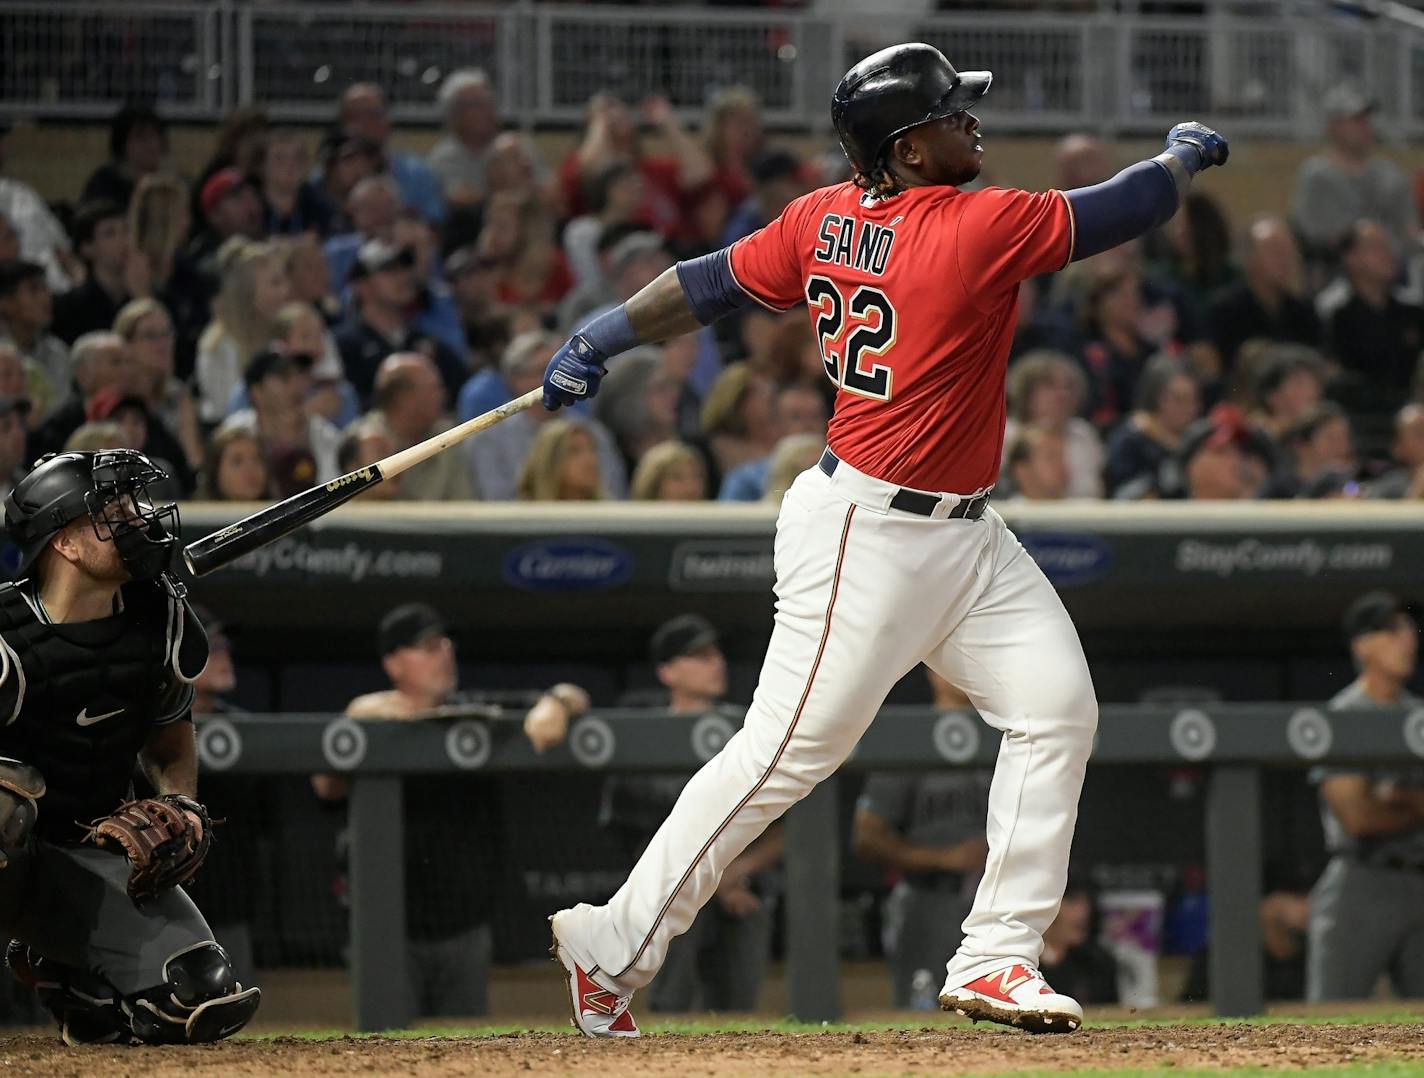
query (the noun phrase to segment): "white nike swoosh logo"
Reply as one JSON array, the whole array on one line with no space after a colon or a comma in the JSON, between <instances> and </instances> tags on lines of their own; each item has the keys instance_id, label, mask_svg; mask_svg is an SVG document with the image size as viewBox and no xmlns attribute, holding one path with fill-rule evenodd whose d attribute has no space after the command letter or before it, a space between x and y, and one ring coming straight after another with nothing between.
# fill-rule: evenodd
<instances>
[{"instance_id":1,"label":"white nike swoosh logo","mask_svg":"<svg viewBox=\"0 0 1424 1078\"><path fill-rule=\"evenodd\" d=\"M81 726L88 726L99 722L122 713L124 709L122 708L106 713L91 716L87 714L87 706L78 715L76 719L77 724Z\"/></svg>"}]
</instances>

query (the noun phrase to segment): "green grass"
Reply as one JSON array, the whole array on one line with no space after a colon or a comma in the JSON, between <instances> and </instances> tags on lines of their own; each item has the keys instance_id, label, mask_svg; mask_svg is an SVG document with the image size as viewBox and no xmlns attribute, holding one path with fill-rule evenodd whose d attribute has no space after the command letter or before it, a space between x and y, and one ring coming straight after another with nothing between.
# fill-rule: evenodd
<instances>
[{"instance_id":1,"label":"green grass","mask_svg":"<svg viewBox=\"0 0 1424 1078\"><path fill-rule=\"evenodd\" d=\"M1418 1078L1421 1073L1419 1064L1410 1062L1395 1062L1322 1067L1291 1071L1252 1067L1199 1069L1161 1068L1139 1069L1076 1069L1070 1072L1011 1072L1013 1078L1236 1078L1240 1076L1269 1076L1284 1078L1297 1074L1307 1074L1312 1078ZM994 1078L990 1075L978 1074L974 1078ZM866 1075L861 1078L885 1078L881 1076Z\"/></svg>"}]
</instances>

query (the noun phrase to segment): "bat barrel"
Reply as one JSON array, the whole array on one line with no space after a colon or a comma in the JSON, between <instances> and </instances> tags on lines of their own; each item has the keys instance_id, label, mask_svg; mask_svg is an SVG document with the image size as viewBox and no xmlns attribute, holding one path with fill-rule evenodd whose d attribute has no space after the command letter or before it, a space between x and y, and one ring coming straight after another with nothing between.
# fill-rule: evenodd
<instances>
[{"instance_id":1,"label":"bat barrel","mask_svg":"<svg viewBox=\"0 0 1424 1078\"><path fill-rule=\"evenodd\" d=\"M200 577L237 559L257 548L292 532L349 500L383 479L379 466L372 466L349 473L327 483L302 492L189 544L183 551L184 563L193 575Z\"/></svg>"}]
</instances>

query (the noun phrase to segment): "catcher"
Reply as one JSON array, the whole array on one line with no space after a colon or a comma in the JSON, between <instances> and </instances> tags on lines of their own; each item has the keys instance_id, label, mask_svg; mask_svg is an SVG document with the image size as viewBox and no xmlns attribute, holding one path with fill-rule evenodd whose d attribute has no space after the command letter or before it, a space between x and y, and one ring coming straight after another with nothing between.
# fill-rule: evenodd
<instances>
[{"instance_id":1,"label":"catcher","mask_svg":"<svg viewBox=\"0 0 1424 1078\"><path fill-rule=\"evenodd\" d=\"M212 841L212 823L196 799L196 747L190 719L191 684L207 660L206 634L167 569L178 546L176 506L153 506L146 488L168 477L143 455L130 449L45 456L5 499L5 527L20 550L19 580L0 586L0 875L0 939L10 938L6 961L19 982L32 987L57 1020L65 1043L187 1043L219 1040L244 1027L258 1008L260 992L237 983L225 953L180 885L196 872ZM156 795L126 803L137 762Z\"/></svg>"}]
</instances>

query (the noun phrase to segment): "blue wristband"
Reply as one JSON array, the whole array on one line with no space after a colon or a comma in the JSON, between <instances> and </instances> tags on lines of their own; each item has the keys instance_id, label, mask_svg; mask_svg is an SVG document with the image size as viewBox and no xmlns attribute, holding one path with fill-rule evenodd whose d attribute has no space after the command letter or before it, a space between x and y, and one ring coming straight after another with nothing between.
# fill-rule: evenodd
<instances>
[{"instance_id":1,"label":"blue wristband","mask_svg":"<svg viewBox=\"0 0 1424 1078\"><path fill-rule=\"evenodd\" d=\"M618 355L633 348L642 343L632 327L626 311L626 305L622 304L593 319L575 331L576 335L582 335L589 344L606 358Z\"/></svg>"}]
</instances>

